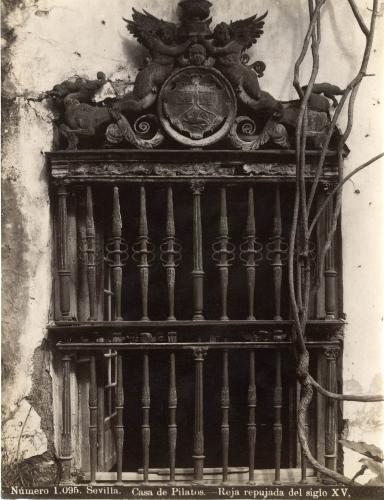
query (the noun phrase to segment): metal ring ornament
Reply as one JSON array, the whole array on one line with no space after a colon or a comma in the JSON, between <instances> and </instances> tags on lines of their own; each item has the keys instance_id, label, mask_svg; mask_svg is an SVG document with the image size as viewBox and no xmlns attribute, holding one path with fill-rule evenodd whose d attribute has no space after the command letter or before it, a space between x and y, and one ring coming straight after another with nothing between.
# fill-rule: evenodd
<instances>
[{"instance_id":1,"label":"metal ring ornament","mask_svg":"<svg viewBox=\"0 0 384 500\"><path fill-rule=\"evenodd\" d=\"M255 265L259 265L263 258L263 247L262 243L253 237L247 237L241 244L239 248L240 250L239 257L245 267L249 267ZM254 263L249 263L247 258L251 255L255 256L254 257Z\"/></svg>"},{"instance_id":2,"label":"metal ring ornament","mask_svg":"<svg viewBox=\"0 0 384 500\"><path fill-rule=\"evenodd\" d=\"M289 246L285 238L280 238L280 241L278 242L274 239L270 241L265 245L266 257L269 263L273 263L273 261L275 254L280 254L280 257L283 264L287 262L288 256Z\"/></svg>"},{"instance_id":3,"label":"metal ring ornament","mask_svg":"<svg viewBox=\"0 0 384 500\"><path fill-rule=\"evenodd\" d=\"M128 245L125 239L122 238L118 238L120 245L120 250L115 249L115 244L116 238L112 238L106 243L105 247L106 253L105 257L105 261L112 267L119 267L125 265L125 264L129 258L128 249ZM121 263L117 265L115 264L113 258L115 254L120 254Z\"/></svg>"},{"instance_id":4,"label":"metal ring ornament","mask_svg":"<svg viewBox=\"0 0 384 500\"><path fill-rule=\"evenodd\" d=\"M235 245L226 238L221 237L217 237L216 241L212 245L212 260L216 263L218 267L226 267L231 266L235 258L235 249L236 249ZM222 256L225 256L226 258L225 262L221 263L220 261ZM223 246L223 242L225 242L225 246Z\"/></svg>"},{"instance_id":5,"label":"metal ring ornament","mask_svg":"<svg viewBox=\"0 0 384 500\"><path fill-rule=\"evenodd\" d=\"M164 267L178 267L182 259L182 254L181 256L182 249L182 245L178 241L170 237L166 237L168 238L164 238L160 246L160 259ZM173 263L168 263L168 256L173 254ZM173 243L172 248L168 248L168 245L171 240Z\"/></svg>"},{"instance_id":6,"label":"metal ring ornament","mask_svg":"<svg viewBox=\"0 0 384 500\"><path fill-rule=\"evenodd\" d=\"M132 260L140 267L146 267L151 265L155 259L155 248L151 241L147 238L141 238L132 245ZM147 263L142 265L141 261L141 257L147 255ZM146 248L141 248L144 239L145 240Z\"/></svg>"}]
</instances>

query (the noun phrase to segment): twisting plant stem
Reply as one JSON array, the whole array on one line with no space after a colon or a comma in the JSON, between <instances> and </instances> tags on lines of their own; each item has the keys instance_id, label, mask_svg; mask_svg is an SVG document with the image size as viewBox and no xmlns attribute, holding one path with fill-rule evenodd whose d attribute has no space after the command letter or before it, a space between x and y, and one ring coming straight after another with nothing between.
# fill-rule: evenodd
<instances>
[{"instance_id":1,"label":"twisting plant stem","mask_svg":"<svg viewBox=\"0 0 384 500\"><path fill-rule=\"evenodd\" d=\"M367 29L353 0L348 0L356 19L366 38L366 45L360 69L357 75L347 86L335 111L324 142L309 196L307 201L305 177L307 126L307 111L308 103L319 68L319 47L321 38L320 23L320 11L326 0L315 0L316 8L312 0L308 0L308 5L310 21L301 52L295 65L293 84L300 98L300 108L296 128L296 187L289 243L288 269L290 301L295 323L295 330L292 341L297 362L297 376L302 388L297 413L298 438L303 451L309 463L319 472L343 484L354 484L352 480L320 464L313 456L309 448L306 429L306 414L313 395L313 387L326 397L342 401L378 402L384 400L383 396L344 395L334 393L325 389L309 375L309 354L305 341L305 334L308 317L311 282L309 252L309 240L312 232L329 200L336 194L336 199L326 240L320 252L317 281L322 274L326 255L337 227L341 206L342 185L358 171L382 157L384 153L373 158L356 169L343 179L344 146L353 126L353 114L355 101L359 86L366 72L373 40L378 0L374 0L369 31ZM311 224L309 224L309 215L323 169L330 142L339 116L349 96L347 126L339 141L337 150L339 183L318 210ZM310 78L304 93L299 81L300 67L308 50L310 39L312 52L312 69ZM301 266L304 262L304 289L302 294L295 289L294 257L296 245L297 265ZM296 286L301 288L302 284L298 279Z\"/></svg>"},{"instance_id":2,"label":"twisting plant stem","mask_svg":"<svg viewBox=\"0 0 384 500\"><path fill-rule=\"evenodd\" d=\"M324 388L315 380L310 376L309 376L312 386L319 392L326 397L340 401L344 401L367 402L379 402L384 401L384 395L364 395L350 394L352 395L344 394L339 394L329 391Z\"/></svg>"},{"instance_id":3,"label":"twisting plant stem","mask_svg":"<svg viewBox=\"0 0 384 500\"><path fill-rule=\"evenodd\" d=\"M366 37L368 37L370 32L366 25L365 24L363 19L356 5L354 0L348 0L354 15L362 31Z\"/></svg>"},{"instance_id":4,"label":"twisting plant stem","mask_svg":"<svg viewBox=\"0 0 384 500\"><path fill-rule=\"evenodd\" d=\"M348 119L346 128L339 141L338 148L338 167L339 179L343 178L343 149L352 129L354 114L354 107L357 94L361 82L366 73L367 68L372 48L376 20L377 14L378 0L373 0L373 9L371 18L369 34L367 38L363 58L360 69L356 77L351 84L351 93L348 105ZM341 208L342 189L338 189L336 196L336 201L333 214L331 220L331 225L326 240L319 257L318 272L316 283L318 286L324 267L325 257L331 245L332 240L337 228L338 220L340 214Z\"/></svg>"}]
</instances>

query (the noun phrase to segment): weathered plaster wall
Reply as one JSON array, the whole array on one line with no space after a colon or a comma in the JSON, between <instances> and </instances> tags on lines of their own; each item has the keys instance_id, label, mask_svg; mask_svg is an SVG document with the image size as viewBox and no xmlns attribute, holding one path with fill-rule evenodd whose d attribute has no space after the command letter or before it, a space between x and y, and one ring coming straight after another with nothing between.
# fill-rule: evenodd
<instances>
[{"instance_id":1,"label":"weathered plaster wall","mask_svg":"<svg viewBox=\"0 0 384 500\"><path fill-rule=\"evenodd\" d=\"M3 201L3 384L4 442L9 457L26 458L52 449L53 441L52 401L59 386L55 377L52 390L49 383L53 374L49 355L44 346L51 292L51 232L47 180L42 152L51 149L52 135L50 113L43 103L30 100L60 81L75 74L94 77L100 69L111 78L134 76L142 58L141 48L130 37L121 18L130 16L132 6L146 9L163 18L175 18L177 1L151 0L26 0L17 3L4 0L6 27L3 31L3 44L6 48L4 80ZM383 356L384 267L380 258L384 250L383 164L377 164L357 176L345 189L343 214L345 311L347 319L344 365L345 390L378 393L382 388L381 368ZM269 11L264 34L253 53L266 62L268 68L260 84L277 98L287 99L296 97L292 87L293 66L300 49L307 21L306 0L258 0L254 5L245 0L214 0L212 11L214 22L248 16L257 10L259 14ZM383 17L380 16L369 70L377 76L364 79L356 105L355 126L348 143L352 153L346 163L346 172L382 150L383 139L382 119L384 68L383 62L384 40ZM357 72L365 40L355 23L346 1L328 2L323 15L323 37L318 81L329 81L343 87ZM349 438L378 443L383 440L383 415L381 406L345 403L345 417L349 419ZM347 475L356 472L358 456L349 453L345 461ZM357 4L368 21L370 1L359 0ZM302 83L308 78L308 63L301 72ZM43 397L35 390L43 383L47 390Z\"/></svg>"}]
</instances>

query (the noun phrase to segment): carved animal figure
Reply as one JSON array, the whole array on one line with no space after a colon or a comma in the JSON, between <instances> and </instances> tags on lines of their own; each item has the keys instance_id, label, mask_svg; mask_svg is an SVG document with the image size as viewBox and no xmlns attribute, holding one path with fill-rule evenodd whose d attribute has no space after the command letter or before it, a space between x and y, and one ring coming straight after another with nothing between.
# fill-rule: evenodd
<instances>
[{"instance_id":1,"label":"carved animal figure","mask_svg":"<svg viewBox=\"0 0 384 500\"><path fill-rule=\"evenodd\" d=\"M235 90L242 89L250 99L259 100L262 96L256 71L250 66L243 65L243 52L252 46L263 33L264 19L268 12L260 17L254 16L228 24L223 22L219 24L215 27L213 35L214 44L204 39L201 40L206 47L209 53L216 57L216 67L228 78Z\"/></svg>"},{"instance_id":2,"label":"carved animal figure","mask_svg":"<svg viewBox=\"0 0 384 500\"><path fill-rule=\"evenodd\" d=\"M96 80L91 80L84 78L70 78L54 86L52 90L47 93L57 103L64 107L63 119L64 123L60 123L58 127L60 133L68 140L68 149L76 149L79 142L79 136L90 136L94 135L97 127L102 124L111 121L115 116L113 111L105 107L99 107L90 104L95 91L107 82L104 73L98 71Z\"/></svg>"},{"instance_id":3,"label":"carved animal figure","mask_svg":"<svg viewBox=\"0 0 384 500\"><path fill-rule=\"evenodd\" d=\"M103 124L116 120L120 117L119 113L110 108L104 107L97 107L80 101L75 94L69 94L64 100L65 111L64 115L65 123L59 126L59 131L68 139L68 149L77 149L80 136L93 136L96 132L96 128Z\"/></svg>"},{"instance_id":4,"label":"carved animal figure","mask_svg":"<svg viewBox=\"0 0 384 500\"><path fill-rule=\"evenodd\" d=\"M101 72L97 74L97 80L90 80L83 78L69 79L57 85L47 94L59 102L64 107L63 122L58 125L59 133L67 139L68 143L67 149L76 150L81 136L93 136L99 126L114 122L114 125L120 129L121 138L134 145L139 148L153 147L159 143L164 138L158 134L152 140L145 140L137 137L126 118L116 109L110 107L104 106L103 107L90 104L93 95L96 90L106 82L105 74Z\"/></svg>"},{"instance_id":5,"label":"carved animal figure","mask_svg":"<svg viewBox=\"0 0 384 500\"><path fill-rule=\"evenodd\" d=\"M54 86L52 90L47 92L48 96L58 99L64 99L69 93L75 93L78 95L78 99L82 102L90 102L94 92L104 85L107 81L105 74L102 72L97 72L97 80L90 80L85 78L79 77L70 78Z\"/></svg>"},{"instance_id":6,"label":"carved animal figure","mask_svg":"<svg viewBox=\"0 0 384 500\"><path fill-rule=\"evenodd\" d=\"M317 83L313 85L311 94L309 98L308 105L310 109L321 112L328 112L330 108L329 98L332 102L334 107L338 106L338 102L335 96L338 95L342 95L344 91L337 86L329 83ZM303 86L302 89L304 93L308 86Z\"/></svg>"},{"instance_id":7,"label":"carved animal figure","mask_svg":"<svg viewBox=\"0 0 384 500\"><path fill-rule=\"evenodd\" d=\"M126 110L141 111L147 108L155 102L158 90L174 69L176 58L182 54L191 44L191 39L181 44L176 44L177 28L176 24L163 21L145 11L141 13L133 9L133 21L125 19L128 31L142 44L149 50L151 57L150 61L138 74L135 81L133 91L122 99L116 106L122 111Z\"/></svg>"}]
</instances>

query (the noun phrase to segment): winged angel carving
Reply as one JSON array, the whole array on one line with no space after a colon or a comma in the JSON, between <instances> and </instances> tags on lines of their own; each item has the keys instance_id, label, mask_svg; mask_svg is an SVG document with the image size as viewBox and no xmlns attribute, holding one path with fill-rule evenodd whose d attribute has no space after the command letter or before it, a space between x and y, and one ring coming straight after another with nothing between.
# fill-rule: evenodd
<instances>
[{"instance_id":1,"label":"winged angel carving","mask_svg":"<svg viewBox=\"0 0 384 500\"><path fill-rule=\"evenodd\" d=\"M139 72L136 78L133 91L127 95L117 103L117 107L121 110L141 111L152 105L156 99L157 94L160 87L172 72L175 66L176 59L187 49L192 42L188 40L180 44L176 44L178 28L176 24L159 19L144 10L142 14L133 8L132 21L124 18L127 24L128 31L142 44L149 50L151 58L150 62L143 68Z\"/></svg>"},{"instance_id":2,"label":"winged angel carving","mask_svg":"<svg viewBox=\"0 0 384 500\"><path fill-rule=\"evenodd\" d=\"M213 34L213 43L205 39L201 40L210 54L216 58L216 62L215 66L226 76L243 101L256 110L279 110L280 104L269 94L260 89L257 72L252 65L246 66L243 60L244 52L257 42L258 39L263 33L264 20L268 13L268 11L258 18L257 14L245 19L236 21L229 24L222 22L215 27ZM260 60L258 63L262 64Z\"/></svg>"}]
</instances>

